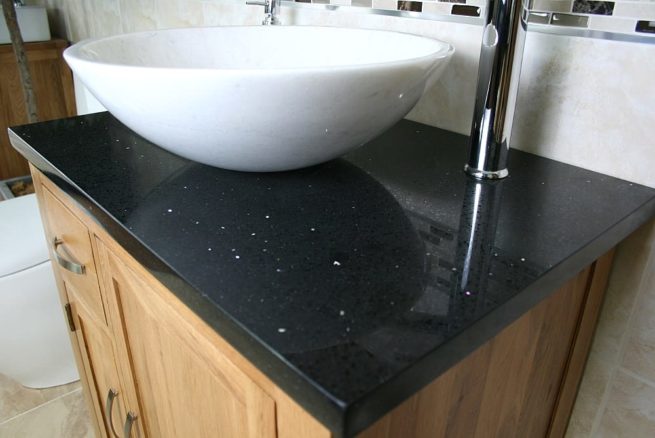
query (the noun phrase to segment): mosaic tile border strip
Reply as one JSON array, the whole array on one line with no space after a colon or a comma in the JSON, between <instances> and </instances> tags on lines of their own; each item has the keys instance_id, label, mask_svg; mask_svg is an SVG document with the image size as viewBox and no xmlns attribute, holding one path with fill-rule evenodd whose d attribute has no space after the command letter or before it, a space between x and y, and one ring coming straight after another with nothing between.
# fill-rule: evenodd
<instances>
[{"instance_id":1,"label":"mosaic tile border strip","mask_svg":"<svg viewBox=\"0 0 655 438\"><path fill-rule=\"evenodd\" d=\"M528 22L531 30L544 31L550 33L561 33L600 38L628 41L653 42L649 40L655 37L655 0L646 1L547 0L524 0L530 11ZM470 24L482 24L487 0L295 0L284 0L286 5L298 7L313 7L331 10L346 10L354 12L379 14L446 21L452 21Z\"/></svg>"}]
</instances>

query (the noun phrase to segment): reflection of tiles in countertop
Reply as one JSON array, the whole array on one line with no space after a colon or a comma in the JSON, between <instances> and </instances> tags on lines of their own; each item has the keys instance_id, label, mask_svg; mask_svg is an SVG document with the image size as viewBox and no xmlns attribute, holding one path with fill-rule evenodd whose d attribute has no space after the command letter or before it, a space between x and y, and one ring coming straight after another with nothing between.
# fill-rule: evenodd
<instances>
[{"instance_id":1,"label":"reflection of tiles in countertop","mask_svg":"<svg viewBox=\"0 0 655 438\"><path fill-rule=\"evenodd\" d=\"M0 373L0 438L19 437L79 438L93 436L93 430L85 404L79 381L69 384L41 390L26 388Z\"/></svg>"}]
</instances>

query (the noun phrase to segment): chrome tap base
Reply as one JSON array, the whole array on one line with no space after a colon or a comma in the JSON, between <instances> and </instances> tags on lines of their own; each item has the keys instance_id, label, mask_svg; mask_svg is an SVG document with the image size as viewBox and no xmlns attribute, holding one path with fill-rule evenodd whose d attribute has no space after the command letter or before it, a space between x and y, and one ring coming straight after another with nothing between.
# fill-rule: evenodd
<instances>
[{"instance_id":1,"label":"chrome tap base","mask_svg":"<svg viewBox=\"0 0 655 438\"><path fill-rule=\"evenodd\" d=\"M497 180L502 179L507 177L509 173L507 168L499 170L493 171L478 169L467 164L464 166L464 170L468 175L481 180Z\"/></svg>"}]
</instances>

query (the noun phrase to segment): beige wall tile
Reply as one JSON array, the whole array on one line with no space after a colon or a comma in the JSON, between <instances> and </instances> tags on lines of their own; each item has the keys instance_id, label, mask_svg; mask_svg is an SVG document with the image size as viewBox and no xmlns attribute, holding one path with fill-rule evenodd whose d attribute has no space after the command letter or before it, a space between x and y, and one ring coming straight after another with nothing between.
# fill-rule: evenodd
<instances>
[{"instance_id":1,"label":"beige wall tile","mask_svg":"<svg viewBox=\"0 0 655 438\"><path fill-rule=\"evenodd\" d=\"M156 13L155 8L156 0L119 0L123 32L131 32L157 29Z\"/></svg>"},{"instance_id":2,"label":"beige wall tile","mask_svg":"<svg viewBox=\"0 0 655 438\"><path fill-rule=\"evenodd\" d=\"M245 0L243 3L226 1L209 1L203 3L203 17L205 26L234 25L260 25L264 17L263 8L258 6L251 6L245 5Z\"/></svg>"},{"instance_id":3,"label":"beige wall tile","mask_svg":"<svg viewBox=\"0 0 655 438\"><path fill-rule=\"evenodd\" d=\"M88 38L92 36L89 31L89 27L87 21L87 14L84 8L85 4L84 0L72 0L66 4L68 12L68 25L67 38L69 41L76 42Z\"/></svg>"},{"instance_id":4,"label":"beige wall tile","mask_svg":"<svg viewBox=\"0 0 655 438\"><path fill-rule=\"evenodd\" d=\"M607 352L597 350L592 348L582 380L569 424L566 433L566 438L576 438L589 437L593 429L594 421L601 406L604 395L609 386L615 364L620 359L617 357L608 356Z\"/></svg>"},{"instance_id":5,"label":"beige wall tile","mask_svg":"<svg viewBox=\"0 0 655 438\"><path fill-rule=\"evenodd\" d=\"M613 14L615 16L631 17L641 19L655 19L655 2L651 1L620 1L616 3Z\"/></svg>"},{"instance_id":6,"label":"beige wall tile","mask_svg":"<svg viewBox=\"0 0 655 438\"><path fill-rule=\"evenodd\" d=\"M655 383L655 269L652 269L647 272L642 284L642 288L631 329L625 347L625 354L623 360L623 367ZM651 265L655 265L655 248L651 255ZM655 409L655 398L653 402Z\"/></svg>"},{"instance_id":7,"label":"beige wall tile","mask_svg":"<svg viewBox=\"0 0 655 438\"><path fill-rule=\"evenodd\" d=\"M156 0L156 7L157 27L161 29L183 27L191 27L202 26L204 22L203 15L203 3L199 0Z\"/></svg>"},{"instance_id":8,"label":"beige wall tile","mask_svg":"<svg viewBox=\"0 0 655 438\"><path fill-rule=\"evenodd\" d=\"M511 146L551 158L636 182L655 187L655 151L653 147L652 122L655 118L655 107L649 103L655 101L655 89L650 72L655 71L655 45L613 42L601 40L528 33L515 122Z\"/></svg>"},{"instance_id":9,"label":"beige wall tile","mask_svg":"<svg viewBox=\"0 0 655 438\"><path fill-rule=\"evenodd\" d=\"M613 382L605 410L601 419L599 427L595 436L607 438L614 437L651 437L655 435L655 410L652 403L655 399L655 387L645 383L624 372L619 370Z\"/></svg>"},{"instance_id":10,"label":"beige wall tile","mask_svg":"<svg viewBox=\"0 0 655 438\"><path fill-rule=\"evenodd\" d=\"M613 364L618 365L622 359L618 356L621 342L628 330L630 321L644 276L649 275L648 265L650 258L651 246L655 236L655 220L643 226L621 243L617 249L605 299L601 313L593 348L603 354L605 360L611 360Z\"/></svg>"},{"instance_id":11,"label":"beige wall tile","mask_svg":"<svg viewBox=\"0 0 655 438\"><path fill-rule=\"evenodd\" d=\"M45 403L63 395L70 393L80 388L80 383L79 381L68 384L45 389L33 389L24 387L15 381L4 375L0 374L0 424L18 415Z\"/></svg>"},{"instance_id":12,"label":"beige wall tile","mask_svg":"<svg viewBox=\"0 0 655 438\"><path fill-rule=\"evenodd\" d=\"M94 434L92 425L83 397L81 388L69 394L56 399L40 407L4 423L0 424L0 437L7 438L19 437L76 438L92 438Z\"/></svg>"},{"instance_id":13,"label":"beige wall tile","mask_svg":"<svg viewBox=\"0 0 655 438\"><path fill-rule=\"evenodd\" d=\"M114 35L122 33L122 29L120 9L120 4L119 0L84 0L84 9L88 28L89 36L96 37L101 37Z\"/></svg>"}]
</instances>

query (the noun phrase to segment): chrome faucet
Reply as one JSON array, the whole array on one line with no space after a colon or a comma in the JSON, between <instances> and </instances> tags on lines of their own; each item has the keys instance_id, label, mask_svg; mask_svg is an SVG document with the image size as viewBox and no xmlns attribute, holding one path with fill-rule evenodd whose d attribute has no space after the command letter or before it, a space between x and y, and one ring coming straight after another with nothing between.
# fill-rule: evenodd
<instances>
[{"instance_id":1,"label":"chrome faucet","mask_svg":"<svg viewBox=\"0 0 655 438\"><path fill-rule=\"evenodd\" d=\"M528 11L524 6L523 0L490 0L487 8L481 48L475 106L471 131L469 160L465 167L466 173L478 179L501 179L508 175L507 165L509 149L509 144L518 89L520 72L527 27Z\"/></svg>"},{"instance_id":2,"label":"chrome faucet","mask_svg":"<svg viewBox=\"0 0 655 438\"><path fill-rule=\"evenodd\" d=\"M247 0L246 3L248 5L258 5L264 7L265 17L261 24L265 25L278 25L282 24L279 18L279 10L281 6L281 0Z\"/></svg>"}]
</instances>

